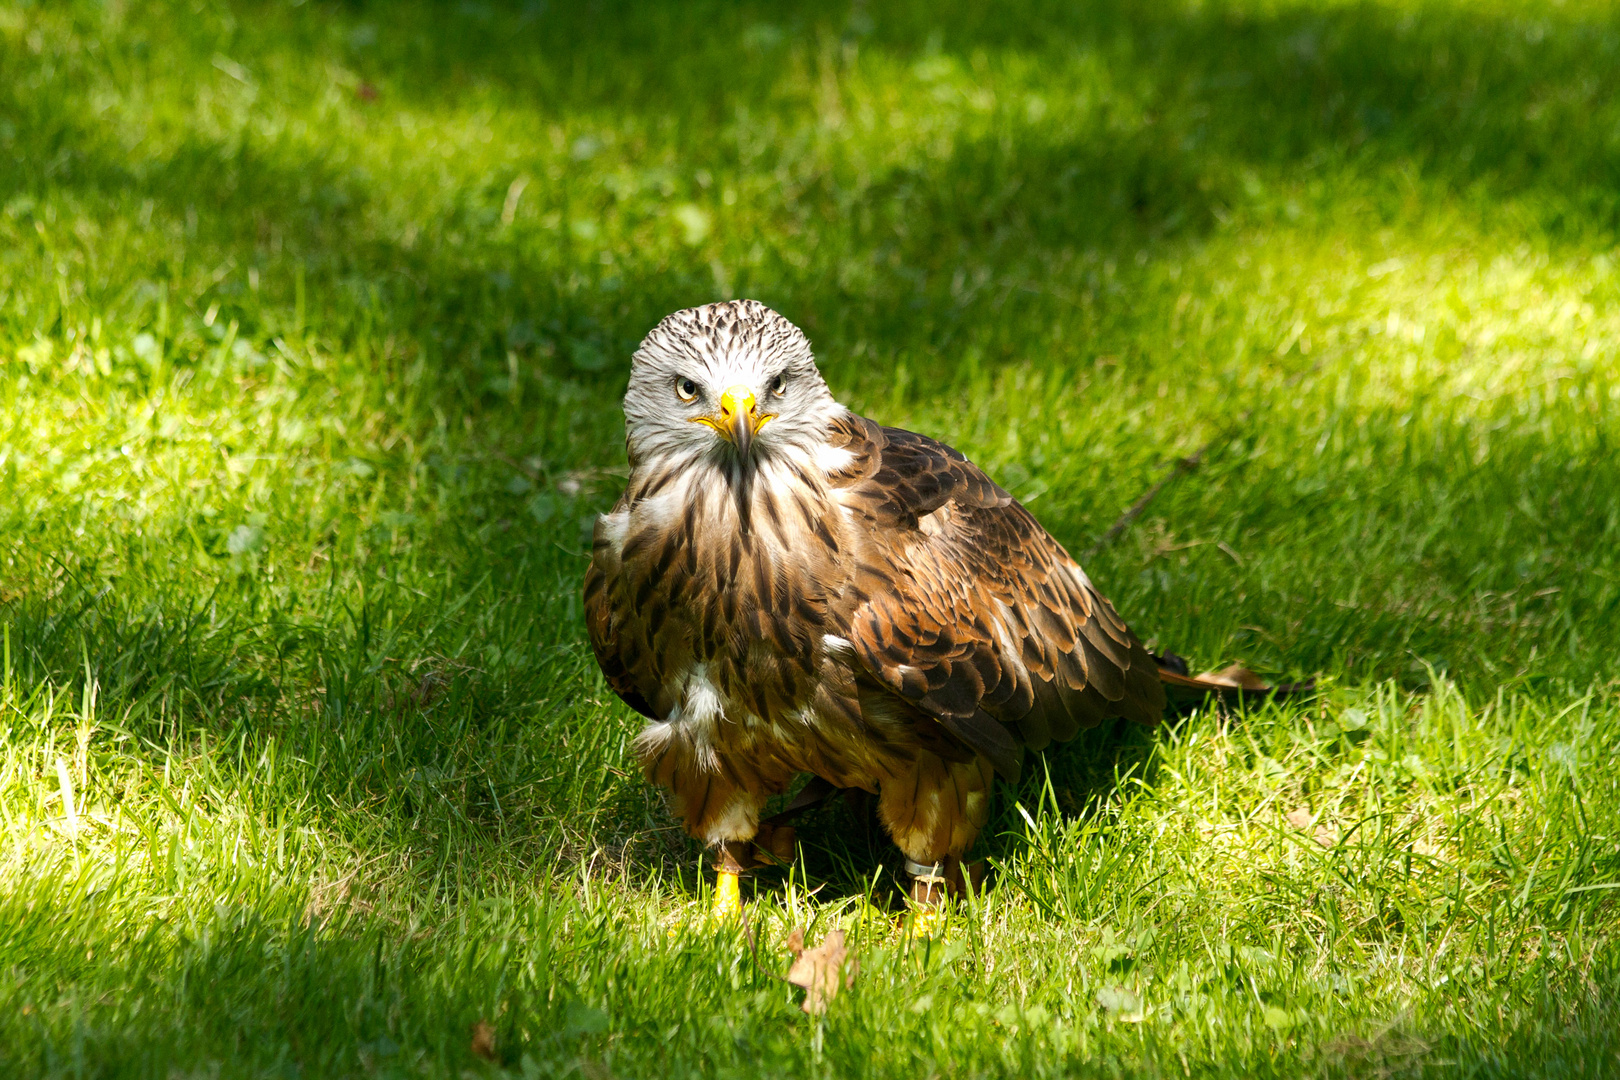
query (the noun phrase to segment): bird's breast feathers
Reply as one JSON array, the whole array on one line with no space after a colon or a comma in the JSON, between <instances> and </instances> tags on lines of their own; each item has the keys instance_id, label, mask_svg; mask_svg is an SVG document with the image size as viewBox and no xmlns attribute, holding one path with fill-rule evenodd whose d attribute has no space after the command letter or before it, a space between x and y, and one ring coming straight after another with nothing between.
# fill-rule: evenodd
<instances>
[{"instance_id":1,"label":"bird's breast feathers","mask_svg":"<svg viewBox=\"0 0 1620 1080\"><path fill-rule=\"evenodd\" d=\"M745 725L803 717L826 680L825 667L846 663L851 653L839 634L849 576L846 559L862 546L827 483L824 464L845 465L849 454L830 447L825 453L779 454L763 458L745 475L723 463L689 462L678 468L659 469L656 464L636 471L618 508L598 521L595 558L617 647L636 686L662 721L708 729L724 721ZM829 634L844 647L828 647Z\"/></svg>"}]
</instances>

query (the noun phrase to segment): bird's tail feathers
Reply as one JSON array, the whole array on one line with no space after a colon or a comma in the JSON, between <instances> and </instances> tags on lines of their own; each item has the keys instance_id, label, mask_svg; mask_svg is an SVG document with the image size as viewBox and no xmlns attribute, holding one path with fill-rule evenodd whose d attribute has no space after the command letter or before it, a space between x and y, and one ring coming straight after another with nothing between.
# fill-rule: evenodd
<instances>
[{"instance_id":1,"label":"bird's tail feathers","mask_svg":"<svg viewBox=\"0 0 1620 1080\"><path fill-rule=\"evenodd\" d=\"M1250 704L1312 692L1315 688L1315 679L1309 679L1292 683L1268 684L1248 668L1235 664L1218 671L1192 675L1184 658L1167 651L1161 654L1153 654L1158 666L1159 679L1166 692L1170 711L1179 714L1199 705L1212 696L1224 704Z\"/></svg>"}]
</instances>

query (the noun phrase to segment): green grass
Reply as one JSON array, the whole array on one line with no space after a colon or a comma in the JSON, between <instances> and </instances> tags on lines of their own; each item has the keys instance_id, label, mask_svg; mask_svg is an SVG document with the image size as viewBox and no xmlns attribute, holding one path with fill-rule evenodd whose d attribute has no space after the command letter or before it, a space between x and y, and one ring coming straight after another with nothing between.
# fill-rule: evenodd
<instances>
[{"instance_id":1,"label":"green grass","mask_svg":"<svg viewBox=\"0 0 1620 1080\"><path fill-rule=\"evenodd\" d=\"M106 2L0 5L0 1074L23 1077L632 1076L1591 1076L1620 1068L1620 46L1620 12L1607 3L1456 0L857 4ZM933 945L908 947L890 912L898 854L837 808L802 822L800 865L758 878L753 941L701 921L700 856L637 777L627 744L638 725L596 675L579 619L584 534L624 475L619 399L634 342L668 310L735 294L761 298L807 329L836 394L872 417L942 437L985 465L1078 554L1181 455L1208 450L1086 567L1138 630L1208 666L1240 660L1277 677L1320 676L1320 698L1232 717L1201 712L1162 732L1098 731L1030 763L982 844L1000 879ZM863 966L820 1020L799 1013L782 942L793 925L848 927ZM498 1063L472 1054L477 1021L494 1026Z\"/></svg>"}]
</instances>

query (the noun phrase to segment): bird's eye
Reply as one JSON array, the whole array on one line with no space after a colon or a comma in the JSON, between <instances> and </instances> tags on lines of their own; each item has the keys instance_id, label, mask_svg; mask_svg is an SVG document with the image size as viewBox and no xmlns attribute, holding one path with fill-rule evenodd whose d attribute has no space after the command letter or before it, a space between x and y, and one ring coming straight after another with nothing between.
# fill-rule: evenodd
<instances>
[{"instance_id":1,"label":"bird's eye","mask_svg":"<svg viewBox=\"0 0 1620 1080\"><path fill-rule=\"evenodd\" d=\"M787 381L784 374L778 374L772 381L770 385L770 390L775 396L780 397L784 395L786 389Z\"/></svg>"},{"instance_id":2,"label":"bird's eye","mask_svg":"<svg viewBox=\"0 0 1620 1080\"><path fill-rule=\"evenodd\" d=\"M693 380L687 377L679 377L676 382L676 391L681 400L687 402L693 401L697 394L697 385Z\"/></svg>"}]
</instances>

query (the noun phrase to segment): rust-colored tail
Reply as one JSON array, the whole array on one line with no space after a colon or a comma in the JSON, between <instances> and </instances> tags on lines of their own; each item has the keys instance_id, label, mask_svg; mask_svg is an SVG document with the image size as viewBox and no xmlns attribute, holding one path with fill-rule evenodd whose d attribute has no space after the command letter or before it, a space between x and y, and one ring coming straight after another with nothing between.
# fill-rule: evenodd
<instances>
[{"instance_id":1,"label":"rust-colored tail","mask_svg":"<svg viewBox=\"0 0 1620 1080\"><path fill-rule=\"evenodd\" d=\"M1315 679L1309 679L1299 682L1269 685L1251 671L1239 665L1233 665L1219 671L1190 675L1186 661L1175 653L1155 654L1161 683L1165 688L1170 711L1180 713L1200 704L1211 695L1224 703L1254 703L1264 700L1312 692L1315 688Z\"/></svg>"}]
</instances>

